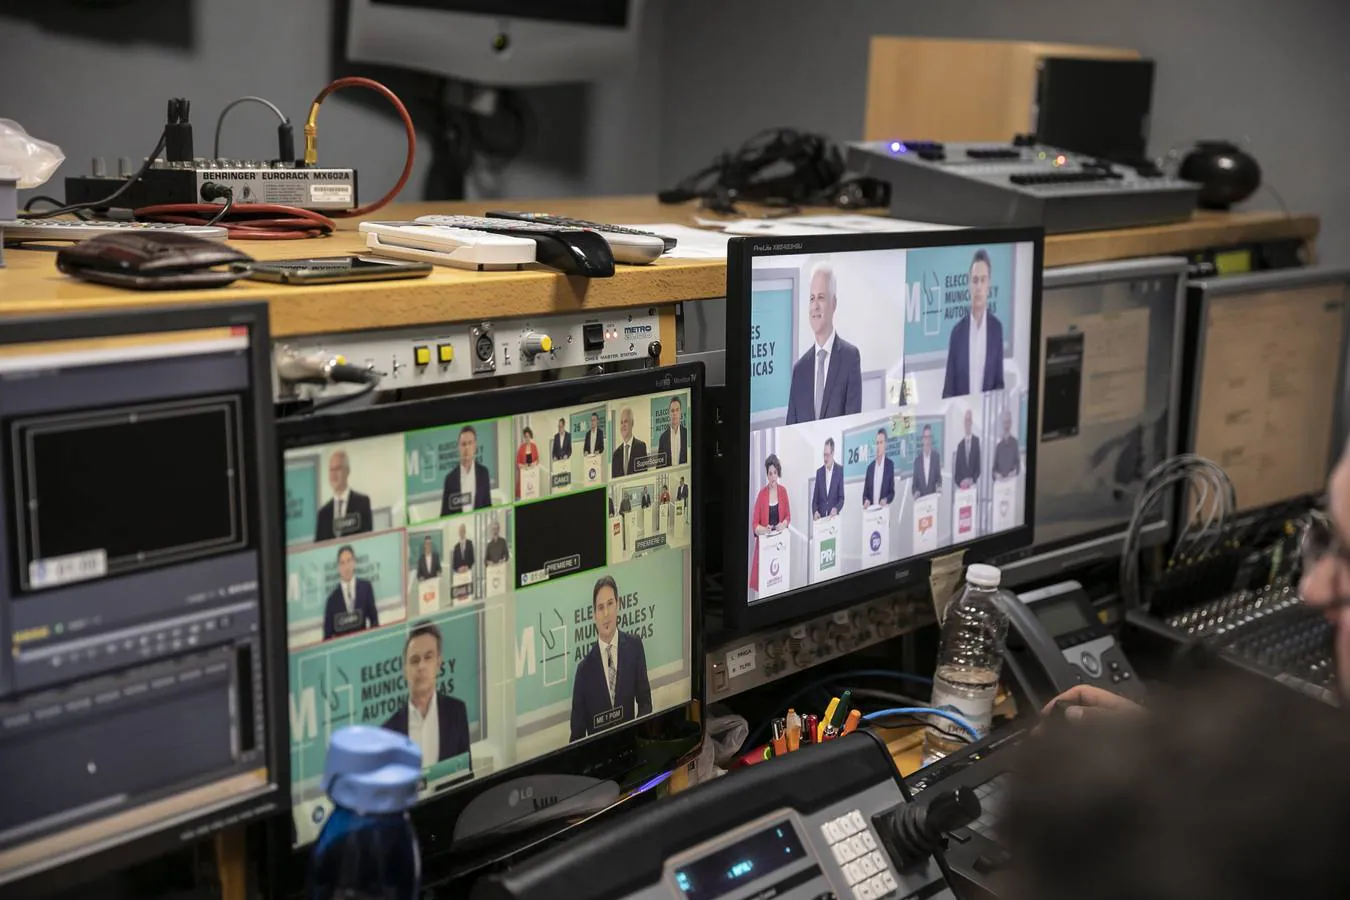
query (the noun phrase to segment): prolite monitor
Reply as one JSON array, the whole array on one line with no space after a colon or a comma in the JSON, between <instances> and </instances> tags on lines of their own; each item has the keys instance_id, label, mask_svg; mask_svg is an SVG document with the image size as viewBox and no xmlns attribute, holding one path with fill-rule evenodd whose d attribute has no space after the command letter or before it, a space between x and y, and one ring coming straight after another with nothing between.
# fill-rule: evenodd
<instances>
[{"instance_id":1,"label":"prolite monitor","mask_svg":"<svg viewBox=\"0 0 1350 900\"><path fill-rule=\"evenodd\" d=\"M1185 448L1220 464L1234 484L1239 512L1251 512L1292 501L1312 501L1324 491L1329 470L1341 449L1344 434L1346 310L1350 268L1322 266L1220 278L1194 283L1189 288L1188 334L1194 337L1187 396L1190 404Z\"/></svg>"},{"instance_id":2,"label":"prolite monitor","mask_svg":"<svg viewBox=\"0 0 1350 900\"><path fill-rule=\"evenodd\" d=\"M1034 511L1035 435L1038 415L1040 283L1043 235L1040 229L960 229L917 233L738 239L729 243L727 373L730 428L726 616L737 627L755 627L824 611L927 578L931 556L962 549L969 561L1027 544Z\"/></svg>"},{"instance_id":3,"label":"prolite monitor","mask_svg":"<svg viewBox=\"0 0 1350 900\"><path fill-rule=\"evenodd\" d=\"M48 891L124 867L289 807L284 690L285 655L277 474L266 305L257 303L6 321L0 328L0 639L0 897Z\"/></svg>"},{"instance_id":4,"label":"prolite monitor","mask_svg":"<svg viewBox=\"0 0 1350 900\"><path fill-rule=\"evenodd\" d=\"M1155 258L1048 269L1043 276L1040 352L1040 404L1033 545L998 557L1007 584L1022 585L1098 562L1117 561L1145 476L1175 451L1178 441L1181 341L1185 305L1186 259ZM1171 535L1172 503L1158 503L1139 533L1143 547L1165 544Z\"/></svg>"},{"instance_id":5,"label":"prolite monitor","mask_svg":"<svg viewBox=\"0 0 1350 900\"><path fill-rule=\"evenodd\" d=\"M701 696L699 457L702 367L696 364L486 392L282 423L293 807L292 847L313 842L332 809L321 783L327 741L333 730L354 723L378 725L406 734L422 749L425 776L420 807L413 812L430 866L445 870L433 857L496 839L500 844L580 808L601 807L671 769L701 738L694 705Z\"/></svg>"}]
</instances>

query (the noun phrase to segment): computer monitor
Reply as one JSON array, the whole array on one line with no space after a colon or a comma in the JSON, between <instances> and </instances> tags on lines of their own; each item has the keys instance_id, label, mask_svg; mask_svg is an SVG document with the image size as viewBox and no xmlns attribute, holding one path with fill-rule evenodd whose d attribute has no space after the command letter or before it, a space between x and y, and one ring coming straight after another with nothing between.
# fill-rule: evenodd
<instances>
[{"instance_id":1,"label":"computer monitor","mask_svg":"<svg viewBox=\"0 0 1350 900\"><path fill-rule=\"evenodd\" d=\"M1184 258L1154 258L1048 269L1043 277L1040 355L1041 377L1034 536L1032 546L1002 555L995 562L1003 569L1005 582L1015 587L1098 562L1118 560L1127 528L1146 475L1177 447L1179 378L1187 264ZM1170 539L1171 504L1159 503L1145 521L1140 532L1141 547L1156 546Z\"/></svg>"},{"instance_id":2,"label":"computer monitor","mask_svg":"<svg viewBox=\"0 0 1350 900\"><path fill-rule=\"evenodd\" d=\"M732 239L728 249L727 428L726 616L733 628L758 627L825 611L927 578L930 557L959 550L967 562L1024 545L1032 536L1036 452L1025 436L1037 433L1039 368L1040 286L1043 234L1039 229L956 229L916 233ZM884 390L869 393L864 386L879 377Z\"/></svg>"},{"instance_id":3,"label":"computer monitor","mask_svg":"<svg viewBox=\"0 0 1350 900\"><path fill-rule=\"evenodd\" d=\"M271 398L270 347L266 304L231 304L3 321L0 333L0 705L0 892L56 889L142 860L289 805L283 684L285 652L281 597L278 485Z\"/></svg>"},{"instance_id":4,"label":"computer monitor","mask_svg":"<svg viewBox=\"0 0 1350 900\"><path fill-rule=\"evenodd\" d=\"M1098 59L1071 57L1047 57L1039 60L1037 74L1035 135L1044 144L1125 164L1144 163L1147 158L1155 64L1151 59Z\"/></svg>"},{"instance_id":5,"label":"computer monitor","mask_svg":"<svg viewBox=\"0 0 1350 900\"><path fill-rule=\"evenodd\" d=\"M313 842L331 809L320 782L328 739L335 728L364 722L409 734L422 750L426 777L415 818L422 833L440 835L440 843L422 842L425 856L501 838L576 812L573 797L586 793L601 806L670 768L701 739L694 706L702 691L699 422L702 402L702 365L679 366L475 393L279 423L284 465L293 827L289 847Z\"/></svg>"},{"instance_id":6,"label":"computer monitor","mask_svg":"<svg viewBox=\"0 0 1350 900\"><path fill-rule=\"evenodd\" d=\"M1346 308L1350 267L1319 266L1219 278L1193 283L1188 292L1188 335L1193 351L1188 361L1186 449L1214 461L1224 469L1234 485L1239 513L1252 513L1288 502L1310 501L1322 493L1344 435Z\"/></svg>"}]
</instances>

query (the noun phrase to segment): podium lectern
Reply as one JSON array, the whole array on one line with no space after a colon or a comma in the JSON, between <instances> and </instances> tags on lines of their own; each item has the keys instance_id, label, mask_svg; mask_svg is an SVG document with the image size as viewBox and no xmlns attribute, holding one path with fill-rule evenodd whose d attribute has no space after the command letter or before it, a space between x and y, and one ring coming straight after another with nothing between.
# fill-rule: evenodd
<instances>
[{"instance_id":1,"label":"podium lectern","mask_svg":"<svg viewBox=\"0 0 1350 900\"><path fill-rule=\"evenodd\" d=\"M837 577L841 572L841 556L838 538L839 532L839 518L835 516L812 521L811 557L811 583Z\"/></svg>"},{"instance_id":2,"label":"podium lectern","mask_svg":"<svg viewBox=\"0 0 1350 900\"><path fill-rule=\"evenodd\" d=\"M1016 524L1017 506L1017 499L1021 481L1021 475L996 481L993 490L993 527L997 532L1013 528Z\"/></svg>"},{"instance_id":3,"label":"podium lectern","mask_svg":"<svg viewBox=\"0 0 1350 900\"><path fill-rule=\"evenodd\" d=\"M938 546L938 494L930 494L915 499L913 515L913 554L917 555L934 551Z\"/></svg>"},{"instance_id":4,"label":"podium lectern","mask_svg":"<svg viewBox=\"0 0 1350 900\"><path fill-rule=\"evenodd\" d=\"M978 534L976 508L976 489L972 487L964 489L958 488L953 492L953 502L952 525L953 543L960 543L974 538Z\"/></svg>"},{"instance_id":5,"label":"podium lectern","mask_svg":"<svg viewBox=\"0 0 1350 900\"><path fill-rule=\"evenodd\" d=\"M540 466L536 464L528 466L522 466L518 468L518 475L520 483L520 499L538 499L541 495L541 481Z\"/></svg>"},{"instance_id":6,"label":"podium lectern","mask_svg":"<svg viewBox=\"0 0 1350 900\"><path fill-rule=\"evenodd\" d=\"M599 484L603 477L603 467L604 463L602 454L589 454L584 457L582 483L588 486Z\"/></svg>"},{"instance_id":7,"label":"podium lectern","mask_svg":"<svg viewBox=\"0 0 1350 900\"><path fill-rule=\"evenodd\" d=\"M485 597L492 597L500 596L506 592L508 577L508 562L499 562L485 565Z\"/></svg>"},{"instance_id":8,"label":"podium lectern","mask_svg":"<svg viewBox=\"0 0 1350 900\"><path fill-rule=\"evenodd\" d=\"M790 535L786 530L758 536L758 594L762 599L788 590L790 586Z\"/></svg>"},{"instance_id":9,"label":"podium lectern","mask_svg":"<svg viewBox=\"0 0 1350 900\"><path fill-rule=\"evenodd\" d=\"M418 581L417 586L418 611L419 615L425 616L439 611L441 598L440 591L440 578L431 578Z\"/></svg>"},{"instance_id":10,"label":"podium lectern","mask_svg":"<svg viewBox=\"0 0 1350 900\"><path fill-rule=\"evenodd\" d=\"M890 522L892 509L888 506L876 505L862 511L862 564L864 568L886 563L890 557Z\"/></svg>"},{"instance_id":11,"label":"podium lectern","mask_svg":"<svg viewBox=\"0 0 1350 900\"><path fill-rule=\"evenodd\" d=\"M471 602L473 598L472 577L472 570L463 572L456 571L452 573L451 588L451 594L456 606Z\"/></svg>"}]
</instances>

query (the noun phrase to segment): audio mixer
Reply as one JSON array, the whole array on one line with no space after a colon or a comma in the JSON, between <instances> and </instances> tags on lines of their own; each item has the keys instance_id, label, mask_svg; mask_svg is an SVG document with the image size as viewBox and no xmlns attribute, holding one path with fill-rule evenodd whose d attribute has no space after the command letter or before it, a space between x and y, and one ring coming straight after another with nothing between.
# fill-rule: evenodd
<instances>
[{"instance_id":1,"label":"audio mixer","mask_svg":"<svg viewBox=\"0 0 1350 900\"><path fill-rule=\"evenodd\" d=\"M1021 139L1011 144L889 140L850 144L847 167L860 175L878 178L891 184L890 214L898 218L945 224L975 226L1043 226L1049 234L1159 224L1187 219L1195 208L1199 185L1171 177L1151 165L1126 166Z\"/></svg>"}]
</instances>

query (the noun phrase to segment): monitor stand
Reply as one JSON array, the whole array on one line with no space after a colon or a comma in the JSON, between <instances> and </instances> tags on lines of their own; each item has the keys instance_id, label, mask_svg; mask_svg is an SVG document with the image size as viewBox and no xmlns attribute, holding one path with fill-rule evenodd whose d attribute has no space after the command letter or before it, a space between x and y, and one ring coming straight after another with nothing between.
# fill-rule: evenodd
<instances>
[{"instance_id":1,"label":"monitor stand","mask_svg":"<svg viewBox=\"0 0 1350 900\"><path fill-rule=\"evenodd\" d=\"M602 812L619 800L621 791L617 783L586 776L559 774L546 774L517 778L492 787L475 797L459 815L454 829L453 846L458 850L468 844L530 830L551 822Z\"/></svg>"}]
</instances>

